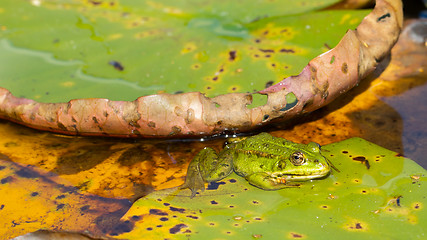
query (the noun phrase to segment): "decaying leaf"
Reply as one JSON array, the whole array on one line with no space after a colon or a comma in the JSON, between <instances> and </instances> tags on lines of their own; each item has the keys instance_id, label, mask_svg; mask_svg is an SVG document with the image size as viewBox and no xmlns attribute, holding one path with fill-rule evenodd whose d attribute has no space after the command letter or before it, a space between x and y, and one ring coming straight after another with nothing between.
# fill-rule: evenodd
<instances>
[{"instance_id":1,"label":"decaying leaf","mask_svg":"<svg viewBox=\"0 0 427 240\"><path fill-rule=\"evenodd\" d=\"M41 229L49 229L57 231L80 231L83 229L90 232L94 236L103 236L107 229L113 228L115 224L108 224L118 220L130 208L131 204L130 200L105 198L89 194L83 194L76 188L70 185L55 174L49 173L38 168L28 165L23 165L12 162L7 156L0 154L0 196L1 194L0 211L3 219L0 223L0 233L1 239L8 239ZM5 216L13 216L13 220L9 219Z\"/></svg>"},{"instance_id":2,"label":"decaying leaf","mask_svg":"<svg viewBox=\"0 0 427 240\"><path fill-rule=\"evenodd\" d=\"M277 84L255 94L245 93L232 93L209 98L198 92L185 93L173 95L169 94L160 94L141 97L132 102L120 101L111 101L107 99L79 99L64 103L41 103L27 99L14 97L7 89L0 88L0 117L14 121L33 128L74 135L98 135L127 137L172 136L200 136L221 133L228 130L237 131L248 131L271 122L288 119L305 112L313 111L333 101L336 97L354 87L363 78L374 70L379 60L386 55L397 40L402 24L402 11L401 2L397 0L378 0L375 9L366 17L355 31L349 31L335 48L311 61L304 69L300 75L287 78ZM267 95L268 99L265 105L252 108L247 107L257 94Z\"/></svg>"}]
</instances>

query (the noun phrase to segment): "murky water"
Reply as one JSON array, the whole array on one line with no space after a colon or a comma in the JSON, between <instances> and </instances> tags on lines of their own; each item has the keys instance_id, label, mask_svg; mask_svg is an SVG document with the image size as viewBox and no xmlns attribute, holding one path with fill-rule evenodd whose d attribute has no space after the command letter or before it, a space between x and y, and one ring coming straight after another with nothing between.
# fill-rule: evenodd
<instances>
[{"instance_id":1,"label":"murky water","mask_svg":"<svg viewBox=\"0 0 427 240\"><path fill-rule=\"evenodd\" d=\"M402 138L403 152L404 156L409 158L415 161L425 168L427 168L427 121L426 123L427 115L427 84L416 87L397 96L387 97L382 98L383 101L394 108L400 115L403 121L403 130L401 138Z\"/></svg>"}]
</instances>

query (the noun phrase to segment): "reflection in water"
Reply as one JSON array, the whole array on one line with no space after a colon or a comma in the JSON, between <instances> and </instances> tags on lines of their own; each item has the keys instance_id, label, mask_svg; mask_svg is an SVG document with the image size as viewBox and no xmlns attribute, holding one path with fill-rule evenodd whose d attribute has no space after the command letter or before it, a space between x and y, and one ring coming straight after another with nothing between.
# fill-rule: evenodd
<instances>
[{"instance_id":1,"label":"reflection in water","mask_svg":"<svg viewBox=\"0 0 427 240\"><path fill-rule=\"evenodd\" d=\"M155 190L176 187L183 183L185 176L188 162L192 159L194 154L206 145L222 145L223 139L203 144L195 140L186 142L146 139L129 139L82 137L73 137L37 131L2 120L0 120L0 153L7 155L13 162L36 166L48 171L58 174L80 190L86 192L109 198L126 198L132 200L145 196Z\"/></svg>"},{"instance_id":2,"label":"reflection in water","mask_svg":"<svg viewBox=\"0 0 427 240\"><path fill-rule=\"evenodd\" d=\"M426 125L427 113L427 84L423 85L409 90L400 95L382 98L382 100L391 106L397 111L399 112L403 121L403 127L402 140L404 149L404 156L409 158L415 161L425 168L427 168L427 145L427 129Z\"/></svg>"}]
</instances>

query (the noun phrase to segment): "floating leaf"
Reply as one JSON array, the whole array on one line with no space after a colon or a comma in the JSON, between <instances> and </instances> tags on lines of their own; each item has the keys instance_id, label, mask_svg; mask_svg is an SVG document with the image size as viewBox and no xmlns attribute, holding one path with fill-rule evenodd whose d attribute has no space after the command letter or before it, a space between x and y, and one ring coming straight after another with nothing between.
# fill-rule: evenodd
<instances>
[{"instance_id":1,"label":"floating leaf","mask_svg":"<svg viewBox=\"0 0 427 240\"><path fill-rule=\"evenodd\" d=\"M141 25L135 24L136 14L113 1L109 5L89 3L88 8L79 8L72 4L65 4L58 10L56 5L47 4L34 10L43 12L41 22L50 24L51 14L62 13L65 19L80 11L76 26L91 32L83 34L92 41L83 43L67 40L64 46L61 41L43 33L49 40L40 40L44 45L49 42L47 49L51 49L53 44L59 43L55 51L74 59L82 59L93 64L95 68L88 67L85 71L96 76L121 74L126 72L137 77L154 77L149 86L162 85L162 77L174 88L188 85L182 81L190 76L200 80L188 84L191 90L201 84L209 84L202 92L215 95L216 83L227 82L229 91L253 91L270 85L287 75L284 71L290 61L304 64L308 49L319 49L330 44L319 36L314 42L309 38L293 39L302 32L313 33L312 27L318 29L335 27L344 23L357 24L360 19L345 12L323 12L310 14L310 18L299 16L268 18L246 24L231 22L231 26L222 22L227 19L203 18L191 12L187 13L175 6L148 3L148 8L133 7L134 11L148 11L154 18L143 19ZM220 95L210 100L200 93L191 93L175 95L162 94L142 97L133 102L115 102L102 99L85 99L72 101L67 104L41 104L23 99L14 98L7 90L1 89L2 100L0 112L3 117L35 128L70 134L124 136L136 137L143 136L173 136L214 134L230 129L248 130L276 119L289 118L303 111L312 111L328 103L355 85L377 65L376 61L386 54L397 39L402 20L400 1L389 2L379 1L376 8L360 25L357 32L349 31L338 46L331 51L311 61L299 76L288 78L258 93L268 95L268 100L256 97L251 94L240 94ZM156 55L145 66L145 75L127 70L128 63L115 57L117 52L122 59L145 60L138 51L114 47L121 38L142 43L148 39L149 49L143 50L142 54ZM154 59L166 59L160 50L169 44L181 47L179 51L168 49L168 57L174 59L168 64L177 66L177 72L161 67ZM12 29L20 24L36 22L33 18L40 15L18 16L19 22L11 11L3 11L10 15L6 22ZM25 37L6 28L6 36L19 45L28 45L29 32ZM107 33L112 29L122 27L133 34L133 38ZM372 34L371 28L379 28L382 38L378 39ZM102 52L110 54L113 59L99 61ZM256 84L247 84L247 80L252 78L265 80ZM191 40L176 45L176 39L183 40L188 33ZM104 30L110 38L100 37L99 32ZM67 81L62 85L72 87L74 83ZM214 60L207 66L201 66L210 59ZM108 66L111 71L104 71L102 66ZM52 91L48 91L39 97L50 95ZM294 102L284 102L291 96ZM36 8L24 4L22 8ZM182 57L178 62L174 55ZM191 74L184 73L183 69L187 69ZM126 25L129 18L133 24ZM60 21L57 29L65 23ZM264 74L260 69L268 69ZM105 44L93 44L100 41ZM204 50L207 43L209 50ZM227 89L222 84L220 89ZM130 42L126 46L135 45ZM199 36L207 37L200 40ZM210 75L206 75L206 68ZM29 29L34 31L34 26Z\"/></svg>"},{"instance_id":2,"label":"floating leaf","mask_svg":"<svg viewBox=\"0 0 427 240\"><path fill-rule=\"evenodd\" d=\"M120 238L135 239L141 236L148 238L224 238L228 236L235 238L304 238L327 239L332 232L337 238L363 239L382 238L410 238L417 239L425 234L427 215L425 208L427 187L426 183L425 170L412 161L359 138L354 138L322 147L327 156L341 172L334 171L328 178L305 183L299 188L292 188L275 191L264 191L250 185L241 177L234 175L214 184L210 184L207 190L190 200L190 192L175 189L155 192L137 201L121 221L128 221L135 225L132 232L119 234ZM111 230L110 234L115 235L120 233Z\"/></svg>"},{"instance_id":3,"label":"floating leaf","mask_svg":"<svg viewBox=\"0 0 427 240\"><path fill-rule=\"evenodd\" d=\"M4 63L21 65L21 70L25 75L15 76L16 68L2 68L2 86L11 90L14 94L45 102L61 102L79 98L97 97L115 100L133 100L140 96L166 92L170 93L179 92L200 91L212 96L232 92L243 92L263 89L268 81L276 82L286 76L298 74L303 66L312 58L327 50L327 46L335 46L347 29L355 27L369 11L334 11L313 13L309 12L329 5L337 0L296 2L292 1L269 1L245 2L244 8L232 1L216 2L185 1L178 3L174 1L117 1L95 4L91 1L74 1L42 2L38 7L24 1L5 0L0 18L4 28L0 37L11 42L3 42L3 50L14 57L2 59ZM31 80L35 89L19 87ZM274 47L275 53L263 52ZM30 64L21 64L28 60ZM325 31L329 34L319 34Z\"/></svg>"}]
</instances>

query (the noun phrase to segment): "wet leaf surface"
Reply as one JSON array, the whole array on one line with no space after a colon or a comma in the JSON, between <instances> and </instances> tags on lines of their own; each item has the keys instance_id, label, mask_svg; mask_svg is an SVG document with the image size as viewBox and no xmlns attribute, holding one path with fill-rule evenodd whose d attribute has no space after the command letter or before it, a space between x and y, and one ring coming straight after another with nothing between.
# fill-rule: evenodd
<instances>
[{"instance_id":1,"label":"wet leaf surface","mask_svg":"<svg viewBox=\"0 0 427 240\"><path fill-rule=\"evenodd\" d=\"M137 201L121 220L122 222L131 221L134 227L130 233L111 232L110 234L134 240L140 236L151 238L164 237L182 239L224 238L228 237L239 238L247 238L258 236L265 238L305 238L328 239L328 232L342 238L366 239L379 238L404 238L410 236L416 239L425 234L427 215L424 207L426 203L426 170L410 160L404 158L395 153L358 138L354 138L322 147L328 157L341 172L335 171L327 178L302 184L300 188L290 188L277 191L266 191L255 188L237 175L233 175L215 184L210 184L206 190L190 200L190 191L173 189L155 192ZM365 164L358 160L365 159ZM310 223L309 229L306 223Z\"/></svg>"},{"instance_id":2,"label":"wet leaf surface","mask_svg":"<svg viewBox=\"0 0 427 240\"><path fill-rule=\"evenodd\" d=\"M358 10L310 12L336 2L335 0L321 1L257 1L256 5L245 1L245 7L239 7L231 1L205 2L201 7L199 1L185 1L181 3L174 1L113 1L94 4L90 1L42 1L39 6L34 2L5 0L1 7L0 18L2 25L0 32L2 57L0 55L2 85L14 94L43 102L65 102L71 99L94 97L116 100L133 100L140 96L164 92L170 93L200 91L210 97L229 92L251 92L264 89L271 81L275 83L290 75L297 75L309 60L335 46L347 30L355 28L370 10ZM22 89L22 84L30 85Z\"/></svg>"},{"instance_id":3,"label":"wet leaf surface","mask_svg":"<svg viewBox=\"0 0 427 240\"><path fill-rule=\"evenodd\" d=\"M122 215L130 208L131 202L124 199L111 199L89 194L83 194L75 187L71 186L68 182L54 174L32 166L19 164L12 162L6 155L0 155L0 211L3 217L0 223L0 235L3 239L7 239L21 235L30 232L46 228L57 231L70 231L83 232L84 228L94 236L103 236L107 230L112 227L114 222L119 220Z\"/></svg>"}]
</instances>

